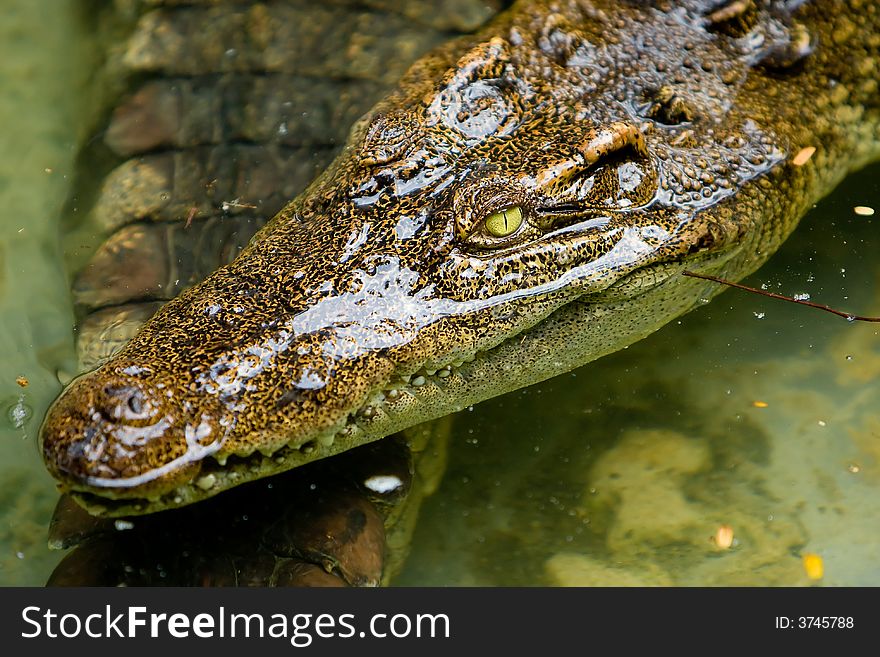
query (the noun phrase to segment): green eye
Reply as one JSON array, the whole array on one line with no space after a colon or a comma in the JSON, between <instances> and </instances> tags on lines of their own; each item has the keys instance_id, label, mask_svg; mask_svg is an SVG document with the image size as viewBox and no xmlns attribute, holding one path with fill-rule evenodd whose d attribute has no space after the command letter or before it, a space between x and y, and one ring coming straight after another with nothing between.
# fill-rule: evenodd
<instances>
[{"instance_id":1,"label":"green eye","mask_svg":"<svg viewBox=\"0 0 880 657\"><path fill-rule=\"evenodd\" d=\"M485 227L488 233L495 237L506 237L514 233L523 224L523 216L522 209L518 206L511 206L500 210L489 215L485 220Z\"/></svg>"}]
</instances>

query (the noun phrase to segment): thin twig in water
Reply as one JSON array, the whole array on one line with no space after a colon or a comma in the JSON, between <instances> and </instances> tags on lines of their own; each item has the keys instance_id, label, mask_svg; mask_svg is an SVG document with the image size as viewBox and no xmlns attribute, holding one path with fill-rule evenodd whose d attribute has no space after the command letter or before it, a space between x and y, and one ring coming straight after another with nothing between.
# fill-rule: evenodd
<instances>
[{"instance_id":1,"label":"thin twig in water","mask_svg":"<svg viewBox=\"0 0 880 657\"><path fill-rule=\"evenodd\" d=\"M789 302L807 306L828 312L844 318L850 321L880 322L880 317L871 317L855 315L838 310L825 305L761 290L730 281L725 279L708 275L699 274L685 270L682 275L686 276L710 281L736 288L751 292L764 296Z\"/></svg>"},{"instance_id":2,"label":"thin twig in water","mask_svg":"<svg viewBox=\"0 0 880 657\"><path fill-rule=\"evenodd\" d=\"M196 206L192 206L189 211L185 223L184 228L187 229L191 226L193 220L196 216L198 212L198 208Z\"/></svg>"}]
</instances>

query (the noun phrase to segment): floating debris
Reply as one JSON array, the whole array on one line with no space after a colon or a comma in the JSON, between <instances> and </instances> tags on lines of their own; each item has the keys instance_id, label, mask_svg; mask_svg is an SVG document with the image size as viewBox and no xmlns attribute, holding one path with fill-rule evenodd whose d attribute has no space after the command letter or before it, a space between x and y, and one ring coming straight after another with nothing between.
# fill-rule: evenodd
<instances>
[{"instance_id":1,"label":"floating debris","mask_svg":"<svg viewBox=\"0 0 880 657\"><path fill-rule=\"evenodd\" d=\"M725 524L721 524L712 539L716 546L720 549L728 549L733 545L734 539L734 532L732 526Z\"/></svg>"},{"instance_id":2,"label":"floating debris","mask_svg":"<svg viewBox=\"0 0 880 657\"><path fill-rule=\"evenodd\" d=\"M875 212L874 208L867 206L855 206L853 209L855 214L861 216L874 216Z\"/></svg>"},{"instance_id":3,"label":"floating debris","mask_svg":"<svg viewBox=\"0 0 880 657\"><path fill-rule=\"evenodd\" d=\"M21 375L16 378L16 382L20 387L24 388L28 387L29 383L28 379L25 376Z\"/></svg>"},{"instance_id":4,"label":"floating debris","mask_svg":"<svg viewBox=\"0 0 880 657\"><path fill-rule=\"evenodd\" d=\"M860 467L857 463L852 463L847 466L847 470L852 474L856 474L860 472Z\"/></svg>"},{"instance_id":5,"label":"floating debris","mask_svg":"<svg viewBox=\"0 0 880 657\"><path fill-rule=\"evenodd\" d=\"M804 569L809 579L814 580L822 579L824 572L824 566L823 559L818 555L814 553L805 553L802 558Z\"/></svg>"},{"instance_id":6,"label":"floating debris","mask_svg":"<svg viewBox=\"0 0 880 657\"><path fill-rule=\"evenodd\" d=\"M236 198L231 201L223 201L220 206L225 213L231 209L255 209L258 207L253 204L242 202L240 198Z\"/></svg>"},{"instance_id":7,"label":"floating debris","mask_svg":"<svg viewBox=\"0 0 880 657\"><path fill-rule=\"evenodd\" d=\"M805 165L811 158L816 151L816 148L812 146L802 148L792 159L792 164L799 167Z\"/></svg>"},{"instance_id":8,"label":"floating debris","mask_svg":"<svg viewBox=\"0 0 880 657\"><path fill-rule=\"evenodd\" d=\"M193 205L190 209L187 215L184 226L185 229L188 229L191 225L194 219L198 213L198 207Z\"/></svg>"},{"instance_id":9,"label":"floating debris","mask_svg":"<svg viewBox=\"0 0 880 657\"><path fill-rule=\"evenodd\" d=\"M766 408L770 405L768 403L763 401L756 400L752 402L752 406L756 408Z\"/></svg>"}]
</instances>

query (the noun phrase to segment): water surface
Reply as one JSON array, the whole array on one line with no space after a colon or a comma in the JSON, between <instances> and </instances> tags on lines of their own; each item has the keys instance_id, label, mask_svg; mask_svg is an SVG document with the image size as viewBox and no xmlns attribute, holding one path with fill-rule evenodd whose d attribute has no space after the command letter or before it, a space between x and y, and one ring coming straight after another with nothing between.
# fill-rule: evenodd
<instances>
[{"instance_id":1,"label":"water surface","mask_svg":"<svg viewBox=\"0 0 880 657\"><path fill-rule=\"evenodd\" d=\"M81 111L86 102L88 49L79 33L80 17L74 0L5 0L0 15L0 137L0 354L0 561L0 584L41 584L57 556L46 549L45 529L55 498L54 488L37 455L35 435L46 406L61 388L56 372L73 370L72 314L66 277L61 260L58 229L85 123Z\"/></svg>"},{"instance_id":2,"label":"water surface","mask_svg":"<svg viewBox=\"0 0 880 657\"><path fill-rule=\"evenodd\" d=\"M456 417L448 469L440 489L424 506L410 558L397 584L522 585L550 584L807 585L801 557L814 552L825 561L824 585L880 585L876 551L880 538L880 422L877 418L880 345L875 325L852 323L807 309L731 291L628 349L553 380L484 403ZM58 238L60 219L84 128L89 55L73 0L15 0L5 3L0 28L0 112L4 123L0 156L0 404L0 584L42 585L59 556L46 548L45 529L55 498L54 487L36 455L36 433L47 404L59 392L58 374L73 371L72 315ZM880 169L876 166L853 177L809 215L785 247L748 281L785 294L810 294L812 299L864 314L880 314L877 219L855 216L853 205L880 207ZM733 528L734 544L722 550L711 539L723 524Z\"/></svg>"}]
</instances>

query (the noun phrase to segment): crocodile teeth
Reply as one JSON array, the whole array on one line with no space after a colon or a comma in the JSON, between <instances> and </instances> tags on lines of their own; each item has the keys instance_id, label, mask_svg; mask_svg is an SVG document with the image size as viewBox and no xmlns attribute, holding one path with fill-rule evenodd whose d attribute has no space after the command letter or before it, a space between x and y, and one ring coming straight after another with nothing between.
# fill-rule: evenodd
<instances>
[{"instance_id":1,"label":"crocodile teeth","mask_svg":"<svg viewBox=\"0 0 880 657\"><path fill-rule=\"evenodd\" d=\"M199 478L195 481L195 485L199 488L206 491L211 489L215 485L216 481L216 476L213 474L209 474Z\"/></svg>"}]
</instances>

